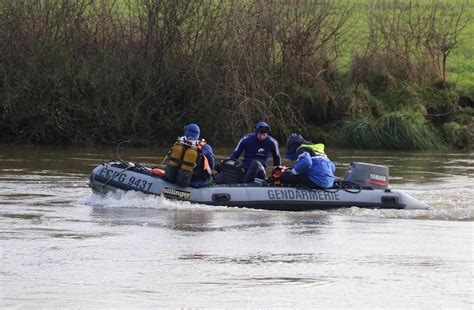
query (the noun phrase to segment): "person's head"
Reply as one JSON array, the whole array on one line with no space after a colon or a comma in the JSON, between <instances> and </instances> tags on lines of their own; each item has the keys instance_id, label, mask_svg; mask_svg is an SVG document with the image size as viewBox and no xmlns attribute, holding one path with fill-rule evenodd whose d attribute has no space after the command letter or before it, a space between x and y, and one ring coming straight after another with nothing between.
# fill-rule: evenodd
<instances>
[{"instance_id":1,"label":"person's head","mask_svg":"<svg viewBox=\"0 0 474 310\"><path fill-rule=\"evenodd\" d=\"M198 140L200 135L200 129L198 125L193 123L192 124L186 125L184 128L184 135L187 139L191 139Z\"/></svg>"},{"instance_id":2,"label":"person's head","mask_svg":"<svg viewBox=\"0 0 474 310\"><path fill-rule=\"evenodd\" d=\"M296 154L296 152L301 145L306 144L310 144L312 143L308 141L303 138L300 134L293 133L288 137L286 146L287 148L287 153L286 155L287 159L292 160L296 160L297 158L301 153L300 154Z\"/></svg>"},{"instance_id":3,"label":"person's head","mask_svg":"<svg viewBox=\"0 0 474 310\"><path fill-rule=\"evenodd\" d=\"M298 158L301 154L305 153L309 153L310 156L313 157L317 155L315 151L309 147L304 146L300 146L296 151L296 158Z\"/></svg>"},{"instance_id":4,"label":"person's head","mask_svg":"<svg viewBox=\"0 0 474 310\"><path fill-rule=\"evenodd\" d=\"M265 140L267 137L270 130L270 126L265 122L261 121L256 123L256 130L257 138L261 141Z\"/></svg>"}]
</instances>

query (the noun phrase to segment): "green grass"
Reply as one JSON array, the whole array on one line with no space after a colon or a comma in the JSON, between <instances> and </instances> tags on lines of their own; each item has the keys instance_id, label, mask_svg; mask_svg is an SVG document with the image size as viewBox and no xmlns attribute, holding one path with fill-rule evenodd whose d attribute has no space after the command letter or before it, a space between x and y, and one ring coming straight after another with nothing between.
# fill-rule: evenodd
<instances>
[{"instance_id":1,"label":"green grass","mask_svg":"<svg viewBox=\"0 0 474 310\"><path fill-rule=\"evenodd\" d=\"M425 150L434 149L441 149L445 148L445 144L425 119L423 115L419 113L411 111L404 111L400 111L389 113L375 120L368 118L349 121L344 124L339 132L339 137L341 144L359 148L366 148L417 149Z\"/></svg>"},{"instance_id":2,"label":"green grass","mask_svg":"<svg viewBox=\"0 0 474 310\"><path fill-rule=\"evenodd\" d=\"M456 83L457 89L462 93L469 95L474 96L474 4L469 4L467 11L464 13L470 18L470 22L461 35L458 47L453 50L453 52L448 61L448 65L449 79Z\"/></svg>"},{"instance_id":3,"label":"green grass","mask_svg":"<svg viewBox=\"0 0 474 310\"><path fill-rule=\"evenodd\" d=\"M453 5L458 4L467 3L467 6L463 12L463 14L469 21L467 26L460 35L458 45L452 52L448 59L447 67L448 71L448 80L456 84L456 89L462 94L474 96L474 3L458 0L445 1L440 2ZM349 66L354 49L363 48L367 37L367 25L365 21L367 14L367 8L363 8L369 1L350 0L349 2L356 3L359 7L354 11L350 21L353 25L353 29L351 33L352 39L347 45L342 56L341 63L343 71L349 71ZM430 3L430 0L415 1L405 0L401 2L424 3Z\"/></svg>"}]
</instances>

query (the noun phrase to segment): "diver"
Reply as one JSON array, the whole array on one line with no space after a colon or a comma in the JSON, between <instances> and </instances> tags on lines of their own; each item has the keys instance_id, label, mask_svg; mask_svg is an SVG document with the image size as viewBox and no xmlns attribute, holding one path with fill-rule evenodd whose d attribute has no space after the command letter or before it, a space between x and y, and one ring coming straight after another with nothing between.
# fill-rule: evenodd
<instances>
[{"instance_id":1,"label":"diver","mask_svg":"<svg viewBox=\"0 0 474 310\"><path fill-rule=\"evenodd\" d=\"M242 165L245 172L245 182L253 182L255 178L265 179L265 169L268 163L268 159L271 152L273 159L273 166L279 166L281 161L278 142L274 138L269 135L270 127L266 122L261 121L256 123L256 131L247 134L241 138L230 158L232 160L237 160L244 151L244 157Z\"/></svg>"},{"instance_id":2,"label":"diver","mask_svg":"<svg viewBox=\"0 0 474 310\"><path fill-rule=\"evenodd\" d=\"M168 157L168 161L165 170L165 179L180 186L195 186L200 187L203 183L207 184L207 181L212 178L215 161L215 157L212 148L204 139L199 140L200 134L200 127L195 123L184 126L184 136L179 137L169 152Z\"/></svg>"},{"instance_id":3,"label":"diver","mask_svg":"<svg viewBox=\"0 0 474 310\"><path fill-rule=\"evenodd\" d=\"M287 160L298 160L292 169L284 171L280 176L280 182L283 184L304 185L310 188L317 188L326 189L332 187L336 179L334 174L335 172L335 165L327 156L324 150L325 146L321 143L317 144L311 144L311 142L307 141L300 135L293 134L288 138L287 145Z\"/></svg>"}]
</instances>

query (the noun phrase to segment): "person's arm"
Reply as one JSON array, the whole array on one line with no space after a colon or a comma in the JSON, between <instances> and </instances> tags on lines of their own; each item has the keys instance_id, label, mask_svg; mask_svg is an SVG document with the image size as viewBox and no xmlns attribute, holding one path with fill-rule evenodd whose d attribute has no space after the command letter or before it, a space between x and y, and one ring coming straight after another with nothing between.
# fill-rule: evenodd
<instances>
[{"instance_id":1,"label":"person's arm","mask_svg":"<svg viewBox=\"0 0 474 310\"><path fill-rule=\"evenodd\" d=\"M274 140L273 138L271 139L272 143L272 150L273 162L273 166L280 166L281 162L281 158L279 150L279 145L275 138Z\"/></svg>"},{"instance_id":2,"label":"person's arm","mask_svg":"<svg viewBox=\"0 0 474 310\"><path fill-rule=\"evenodd\" d=\"M208 144L204 144L202 149L202 153L207 159L209 163L211 169L214 169L215 163L215 156L213 153L212 147Z\"/></svg>"},{"instance_id":3,"label":"person's arm","mask_svg":"<svg viewBox=\"0 0 474 310\"><path fill-rule=\"evenodd\" d=\"M291 171L293 175L294 174L305 174L309 171L312 166L312 160L309 154L310 153L304 152L298 158L297 162Z\"/></svg>"},{"instance_id":4,"label":"person's arm","mask_svg":"<svg viewBox=\"0 0 474 310\"><path fill-rule=\"evenodd\" d=\"M248 136L243 136L245 137L241 138L237 146L232 154L231 153L230 159L235 160L237 160L243 151L247 142L247 140Z\"/></svg>"}]
</instances>

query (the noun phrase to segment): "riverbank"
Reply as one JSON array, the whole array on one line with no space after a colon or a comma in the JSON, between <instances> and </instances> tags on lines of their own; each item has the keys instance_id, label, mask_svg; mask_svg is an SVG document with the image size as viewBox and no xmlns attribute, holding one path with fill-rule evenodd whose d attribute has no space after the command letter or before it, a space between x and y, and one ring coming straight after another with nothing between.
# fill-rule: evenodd
<instances>
[{"instance_id":1,"label":"riverbank","mask_svg":"<svg viewBox=\"0 0 474 310\"><path fill-rule=\"evenodd\" d=\"M309 1L296 6L293 2L245 3L238 1L215 1L192 3L181 1L142 2L138 1L79 1L59 3L55 0L38 2L5 0L0 10L0 77L0 143L62 144L112 144L129 139L140 145L169 145L188 122L199 122L204 136L215 145L232 145L245 133L252 130L256 120L264 118L272 124L272 134L282 142L292 132L299 132L309 139L327 144L366 148L420 149L471 148L474 140L474 91L468 75L472 52L472 25L468 23L474 9L462 2L440 1L415 4L398 1L355 3L348 1Z\"/></svg>"}]
</instances>

